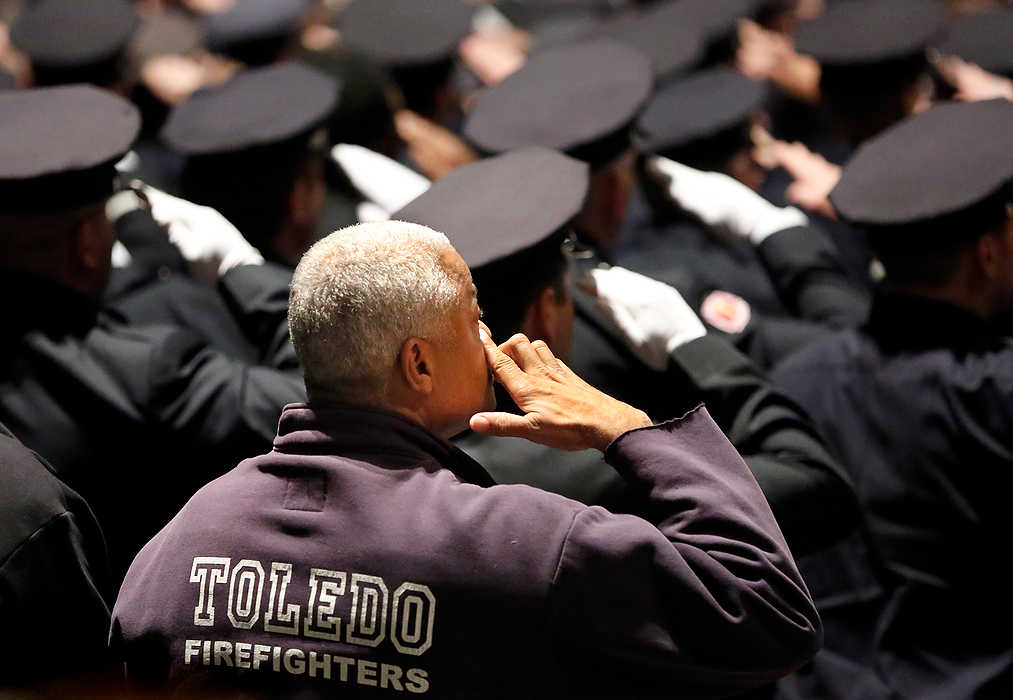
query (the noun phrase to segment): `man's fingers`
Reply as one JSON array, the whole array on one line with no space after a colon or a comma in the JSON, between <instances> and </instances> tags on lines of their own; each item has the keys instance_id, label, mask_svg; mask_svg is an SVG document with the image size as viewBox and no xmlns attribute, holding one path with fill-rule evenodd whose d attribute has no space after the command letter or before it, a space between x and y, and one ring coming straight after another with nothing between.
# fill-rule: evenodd
<instances>
[{"instance_id":1,"label":"man's fingers","mask_svg":"<svg viewBox=\"0 0 1013 700\"><path fill-rule=\"evenodd\" d=\"M528 338L522 334L516 334L504 343L500 345L500 349L507 355L513 359L516 363L525 373L529 373L539 371L541 362L537 353Z\"/></svg>"},{"instance_id":2,"label":"man's fingers","mask_svg":"<svg viewBox=\"0 0 1013 700\"><path fill-rule=\"evenodd\" d=\"M541 340L534 340L531 344L543 366L547 369L549 373L555 376L558 369L558 361L546 343Z\"/></svg>"},{"instance_id":3,"label":"man's fingers","mask_svg":"<svg viewBox=\"0 0 1013 700\"><path fill-rule=\"evenodd\" d=\"M510 391L518 387L519 383L525 380L524 374L512 359L500 350L486 330L484 324L480 329L480 337L483 343L486 355L487 364L492 371L496 379Z\"/></svg>"},{"instance_id":4,"label":"man's fingers","mask_svg":"<svg viewBox=\"0 0 1013 700\"><path fill-rule=\"evenodd\" d=\"M528 437L532 432L532 427L525 417L513 414L500 412L488 412L473 415L470 420L470 427L474 432L488 435L510 437Z\"/></svg>"}]
</instances>

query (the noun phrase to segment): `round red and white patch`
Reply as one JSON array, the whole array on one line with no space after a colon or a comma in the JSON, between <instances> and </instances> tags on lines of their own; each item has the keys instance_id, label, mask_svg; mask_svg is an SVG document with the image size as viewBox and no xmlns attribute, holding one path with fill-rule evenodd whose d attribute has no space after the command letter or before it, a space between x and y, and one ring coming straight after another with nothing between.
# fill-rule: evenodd
<instances>
[{"instance_id":1,"label":"round red and white patch","mask_svg":"<svg viewBox=\"0 0 1013 700\"><path fill-rule=\"evenodd\" d=\"M751 313L750 305L742 298L732 293L720 290L715 290L706 295L701 305L700 314L704 321L716 328L727 333L739 333L743 331L750 321Z\"/></svg>"}]
</instances>

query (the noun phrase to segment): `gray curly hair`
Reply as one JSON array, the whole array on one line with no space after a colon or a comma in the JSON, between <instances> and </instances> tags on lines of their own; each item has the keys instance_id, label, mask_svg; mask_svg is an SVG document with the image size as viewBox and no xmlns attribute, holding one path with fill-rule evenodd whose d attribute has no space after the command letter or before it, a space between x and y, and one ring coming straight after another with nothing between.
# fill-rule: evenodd
<instances>
[{"instance_id":1,"label":"gray curly hair","mask_svg":"<svg viewBox=\"0 0 1013 700\"><path fill-rule=\"evenodd\" d=\"M404 341L411 337L437 338L448 328L448 311L461 301L462 281L446 269L441 257L451 246L445 235L423 226L399 221L364 223L339 230L315 243L301 258L291 281L288 322L292 341L303 366L308 395L323 394L343 400L382 404L394 366Z\"/></svg>"}]
</instances>

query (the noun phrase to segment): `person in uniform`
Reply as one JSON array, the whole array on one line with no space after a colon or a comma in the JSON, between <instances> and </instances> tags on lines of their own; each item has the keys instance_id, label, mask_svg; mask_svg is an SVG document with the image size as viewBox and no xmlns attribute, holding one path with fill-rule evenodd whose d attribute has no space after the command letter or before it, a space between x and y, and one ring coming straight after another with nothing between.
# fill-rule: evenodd
<instances>
[{"instance_id":1,"label":"person in uniform","mask_svg":"<svg viewBox=\"0 0 1013 700\"><path fill-rule=\"evenodd\" d=\"M135 684L195 689L208 685L306 696L431 694L445 698L584 695L720 697L757 686L803 663L819 646L819 623L769 507L742 460L701 406L675 420L653 425L645 413L589 387L557 360L543 343L518 335L498 347L481 325L476 292L466 265L441 233L405 222L382 222L337 231L306 253L293 276L289 315L294 345L305 369L309 403L286 406L272 452L248 460L200 491L140 553L120 590L113 614L111 640ZM495 485L484 469L445 440L468 426L483 433L524 437L563 449L599 449L639 494L650 520L612 513L523 485ZM493 378L506 388L524 415L494 412Z\"/></svg>"},{"instance_id":2,"label":"person in uniform","mask_svg":"<svg viewBox=\"0 0 1013 700\"><path fill-rule=\"evenodd\" d=\"M0 422L0 611L6 631L0 640L0 689L63 680L81 673L102 671L106 664L106 644L110 617L108 603L111 593L106 548L101 529L87 503L56 476L51 466L21 443ZM52 636L59 633L60 645L54 650Z\"/></svg>"},{"instance_id":3,"label":"person in uniform","mask_svg":"<svg viewBox=\"0 0 1013 700\"><path fill-rule=\"evenodd\" d=\"M173 108L160 134L166 143L187 158L182 171L182 195L188 200L216 208L270 259L293 267L300 254L316 239L326 192L324 170L327 135L323 125L336 104L338 89L331 79L301 64L289 63L241 71L221 86L200 91Z\"/></svg>"},{"instance_id":4,"label":"person in uniform","mask_svg":"<svg viewBox=\"0 0 1013 700\"><path fill-rule=\"evenodd\" d=\"M0 264L4 269L0 284L9 303L0 346L0 418L27 446L47 456L61 478L90 502L107 536L115 575L120 574L141 545L195 489L235 460L264 448L272 437L281 405L304 396L284 320L288 277L270 265L240 236L223 242L210 231L190 231L188 255L216 259L217 284L233 317L259 351L255 361L245 361L211 349L198 335L175 324L133 326L101 303L110 274L115 231L105 216L116 182L115 163L128 149L139 128L139 114L127 101L88 85L0 92L0 150ZM137 209L112 214L141 220L151 215Z\"/></svg>"},{"instance_id":5,"label":"person in uniform","mask_svg":"<svg viewBox=\"0 0 1013 700\"><path fill-rule=\"evenodd\" d=\"M10 30L12 44L26 55L31 65L34 86L46 86L86 82L121 92L126 90L122 68L128 43L138 23L137 11L129 0L99 0L83 3L72 0L40 0L22 3Z\"/></svg>"},{"instance_id":6,"label":"person in uniform","mask_svg":"<svg viewBox=\"0 0 1013 700\"><path fill-rule=\"evenodd\" d=\"M1013 693L1013 620L1003 604L1005 591L997 557L1010 526L1005 495L1011 460L1009 413L1013 351L1008 320L1013 299L1013 101L940 104L868 141L847 164L830 200L842 218L866 229L870 242L886 269L886 281L873 301L870 319L862 328L835 334L800 351L777 368L772 377L805 407L850 472L865 514L873 556L885 565L881 605L864 642L872 647L868 667L891 693L899 697L1000 698ZM842 638L828 635L828 649L839 649Z\"/></svg>"},{"instance_id":7,"label":"person in uniform","mask_svg":"<svg viewBox=\"0 0 1013 700\"><path fill-rule=\"evenodd\" d=\"M303 25L312 0L240 0L225 4L223 10L206 13L200 17L200 25L208 49L231 58L251 67L268 65L280 60L296 49L299 33Z\"/></svg>"},{"instance_id":8,"label":"person in uniform","mask_svg":"<svg viewBox=\"0 0 1013 700\"><path fill-rule=\"evenodd\" d=\"M795 555L825 547L846 534L855 521L856 505L845 477L803 415L746 359L716 334L707 335L703 325L674 289L621 268L593 270L589 277L595 296L628 345L647 364L657 369L655 393L668 396L667 411L677 415L702 401L741 452L767 498ZM445 231L469 267L479 289L486 324L501 338L518 333L543 339L556 357L568 361L575 312L562 248L570 222L579 213L587 190L587 165L554 151L533 147L514 151L457 169L392 217ZM594 451L564 452L518 439L507 440L470 432L455 443L484 466L498 483L526 483L591 504L629 511L641 504L627 489L627 482ZM500 410L517 410L508 394L498 391ZM501 193L512 193L506 206Z\"/></svg>"}]
</instances>

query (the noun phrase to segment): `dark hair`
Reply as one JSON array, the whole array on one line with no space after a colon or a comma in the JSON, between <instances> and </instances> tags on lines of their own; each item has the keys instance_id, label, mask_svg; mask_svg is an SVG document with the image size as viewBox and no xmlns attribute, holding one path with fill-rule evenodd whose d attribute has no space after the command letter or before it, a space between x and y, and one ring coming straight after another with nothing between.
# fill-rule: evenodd
<instances>
[{"instance_id":1,"label":"dark hair","mask_svg":"<svg viewBox=\"0 0 1013 700\"><path fill-rule=\"evenodd\" d=\"M473 279L478 291L480 304L484 313L483 319L493 333L493 337L505 339L520 331L527 310L544 289L552 287L561 298L566 298L565 273L568 264L560 246L564 237L563 231L558 233L528 249L472 270Z\"/></svg>"},{"instance_id":2,"label":"dark hair","mask_svg":"<svg viewBox=\"0 0 1013 700\"><path fill-rule=\"evenodd\" d=\"M843 66L821 65L820 85L821 101L834 120L843 125L860 141L870 137L905 117L904 93L924 75L929 75L929 64L923 52L905 57L871 63Z\"/></svg>"},{"instance_id":3,"label":"dark hair","mask_svg":"<svg viewBox=\"0 0 1013 700\"><path fill-rule=\"evenodd\" d=\"M998 229L1009 215L1007 207L1013 199L1013 183L1008 182L994 194L967 208L929 220L902 226L866 226L869 244L886 269L891 282L902 285L913 284L936 286L945 285L955 273L963 253L973 247L984 234Z\"/></svg>"}]
</instances>

